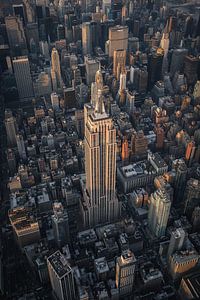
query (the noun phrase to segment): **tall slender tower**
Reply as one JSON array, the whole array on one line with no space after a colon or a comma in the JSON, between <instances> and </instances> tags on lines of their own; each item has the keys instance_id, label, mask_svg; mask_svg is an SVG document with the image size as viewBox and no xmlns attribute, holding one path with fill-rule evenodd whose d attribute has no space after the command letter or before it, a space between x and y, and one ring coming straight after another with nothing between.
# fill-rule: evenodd
<instances>
[{"instance_id":1,"label":"tall slender tower","mask_svg":"<svg viewBox=\"0 0 200 300\"><path fill-rule=\"evenodd\" d=\"M58 52L55 47L54 49L53 47L51 55L52 72L53 73L54 71L56 78L58 88L59 87L63 86L62 85L61 71L60 66L60 61Z\"/></svg>"},{"instance_id":2,"label":"tall slender tower","mask_svg":"<svg viewBox=\"0 0 200 300\"><path fill-rule=\"evenodd\" d=\"M98 99L95 107L92 113L87 116L87 121L85 127L85 158L86 180L86 185L83 192L84 196L84 212L83 214L85 227L90 227L95 225L113 221L119 217L119 203L115 193L116 173L116 131L113 125L113 121L107 114L105 111L101 89L98 92Z\"/></svg>"},{"instance_id":3,"label":"tall slender tower","mask_svg":"<svg viewBox=\"0 0 200 300\"><path fill-rule=\"evenodd\" d=\"M20 99L32 99L34 96L33 84L32 80L30 67L29 60L27 56L22 56L20 57L14 58L12 62L13 64L14 73L17 85L19 96Z\"/></svg>"},{"instance_id":4,"label":"tall slender tower","mask_svg":"<svg viewBox=\"0 0 200 300\"><path fill-rule=\"evenodd\" d=\"M151 194L151 202L150 204L148 216L148 220L149 226L153 234L158 237L165 235L165 233L169 216L171 205L170 196L167 191L164 188L156 190L154 193Z\"/></svg>"}]
</instances>

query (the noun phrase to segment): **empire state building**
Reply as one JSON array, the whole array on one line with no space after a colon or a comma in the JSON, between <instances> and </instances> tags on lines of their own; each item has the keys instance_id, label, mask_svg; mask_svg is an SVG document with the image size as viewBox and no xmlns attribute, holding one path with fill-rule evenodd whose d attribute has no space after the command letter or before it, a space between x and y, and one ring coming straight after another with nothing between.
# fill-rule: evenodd
<instances>
[{"instance_id":1,"label":"empire state building","mask_svg":"<svg viewBox=\"0 0 200 300\"><path fill-rule=\"evenodd\" d=\"M112 120L105 111L101 90L99 90L95 107L91 113L87 116L87 120L85 126L85 162L86 178L85 187L83 191L84 199L84 211L83 209L84 223L85 227L90 227L112 221L116 220L119 216L119 205L115 190L116 178L116 131L113 125L113 121Z\"/></svg>"}]
</instances>

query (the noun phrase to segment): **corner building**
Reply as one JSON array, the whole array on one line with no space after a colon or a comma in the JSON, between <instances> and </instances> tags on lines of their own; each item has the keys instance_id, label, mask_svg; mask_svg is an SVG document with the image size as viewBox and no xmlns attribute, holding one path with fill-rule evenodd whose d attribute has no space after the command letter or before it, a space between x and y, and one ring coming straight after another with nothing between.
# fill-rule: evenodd
<instances>
[{"instance_id":1,"label":"corner building","mask_svg":"<svg viewBox=\"0 0 200 300\"><path fill-rule=\"evenodd\" d=\"M104 106L102 96L98 94L98 99L94 111L88 116L85 128L85 158L86 182L84 192L84 200L85 204L84 215L83 213L85 227L91 227L100 224L113 221L117 219L119 215L119 205L115 190L116 178L116 131L113 125L112 119L106 114Z\"/></svg>"}]
</instances>

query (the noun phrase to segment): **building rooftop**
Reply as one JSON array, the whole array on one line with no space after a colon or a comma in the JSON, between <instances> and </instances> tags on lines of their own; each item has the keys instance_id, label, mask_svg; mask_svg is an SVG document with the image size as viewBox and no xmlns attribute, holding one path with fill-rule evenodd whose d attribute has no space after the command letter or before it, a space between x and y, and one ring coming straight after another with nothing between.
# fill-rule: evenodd
<instances>
[{"instance_id":1,"label":"building rooftop","mask_svg":"<svg viewBox=\"0 0 200 300\"><path fill-rule=\"evenodd\" d=\"M63 254L58 250L59 251L57 251L49 257L48 258L49 263L50 263L54 270L57 274L59 278L61 278L65 275L71 272L72 270L67 260Z\"/></svg>"}]
</instances>

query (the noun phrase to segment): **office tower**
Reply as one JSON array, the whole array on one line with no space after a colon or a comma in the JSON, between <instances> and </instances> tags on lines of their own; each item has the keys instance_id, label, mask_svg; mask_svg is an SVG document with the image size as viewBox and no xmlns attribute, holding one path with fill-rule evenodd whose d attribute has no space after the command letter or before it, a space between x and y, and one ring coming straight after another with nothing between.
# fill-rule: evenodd
<instances>
[{"instance_id":1,"label":"office tower","mask_svg":"<svg viewBox=\"0 0 200 300\"><path fill-rule=\"evenodd\" d=\"M51 103L54 110L59 109L59 98L57 94L58 93L52 93L51 96Z\"/></svg>"},{"instance_id":2,"label":"office tower","mask_svg":"<svg viewBox=\"0 0 200 300\"><path fill-rule=\"evenodd\" d=\"M192 227L194 232L200 232L200 206L196 206L198 207L195 207L194 211L193 211L191 220L192 222L192 226L194 227Z\"/></svg>"},{"instance_id":3,"label":"office tower","mask_svg":"<svg viewBox=\"0 0 200 300\"><path fill-rule=\"evenodd\" d=\"M171 205L170 196L164 188L162 188L157 190L153 193L151 195L150 205L148 215L148 223L151 231L156 237L160 237L165 235L165 233L168 221Z\"/></svg>"},{"instance_id":4,"label":"office tower","mask_svg":"<svg viewBox=\"0 0 200 300\"><path fill-rule=\"evenodd\" d=\"M174 198L175 202L179 205L180 202L183 198L184 190L186 182L187 174L187 167L184 161L182 160L175 162L176 163L174 166L176 171L175 184L175 189Z\"/></svg>"},{"instance_id":5,"label":"office tower","mask_svg":"<svg viewBox=\"0 0 200 300\"><path fill-rule=\"evenodd\" d=\"M121 155L122 161L128 161L129 159L129 149L128 140L126 139L122 142L122 146Z\"/></svg>"},{"instance_id":6,"label":"office tower","mask_svg":"<svg viewBox=\"0 0 200 300\"><path fill-rule=\"evenodd\" d=\"M84 134L84 110L76 110L75 112L76 128L79 135L83 140Z\"/></svg>"},{"instance_id":7,"label":"office tower","mask_svg":"<svg viewBox=\"0 0 200 300\"><path fill-rule=\"evenodd\" d=\"M100 69L96 72L95 77L95 82L92 82L91 87L91 102L94 107L95 107L95 105L98 99L98 90L103 90L103 84L104 86L103 80L103 76L101 71Z\"/></svg>"},{"instance_id":8,"label":"office tower","mask_svg":"<svg viewBox=\"0 0 200 300\"><path fill-rule=\"evenodd\" d=\"M20 100L30 99L31 101L34 96L34 93L32 79L30 69L29 61L27 56L23 56L15 58L14 58L12 62L13 62L13 66L14 72L15 77Z\"/></svg>"},{"instance_id":9,"label":"office tower","mask_svg":"<svg viewBox=\"0 0 200 300\"><path fill-rule=\"evenodd\" d=\"M119 80L120 74L125 68L126 62L126 50L122 50L118 49L119 50L114 50L113 59L113 73L117 79L118 80Z\"/></svg>"},{"instance_id":10,"label":"office tower","mask_svg":"<svg viewBox=\"0 0 200 300\"><path fill-rule=\"evenodd\" d=\"M167 254L168 260L170 256L175 252L182 249L186 235L185 231L181 228L178 228L173 231L172 231L169 245Z\"/></svg>"},{"instance_id":11,"label":"office tower","mask_svg":"<svg viewBox=\"0 0 200 300\"><path fill-rule=\"evenodd\" d=\"M185 275L181 280L180 287L179 285L178 295L181 300L190 299L200 299L200 291L198 283L200 279L200 275L198 269L196 272L192 272L188 274ZM199 26L200 28L200 23Z\"/></svg>"},{"instance_id":12,"label":"office tower","mask_svg":"<svg viewBox=\"0 0 200 300\"><path fill-rule=\"evenodd\" d=\"M10 174L11 175L13 176L16 172L16 160L14 151L12 149L8 149L6 155L7 153L7 158L8 166Z\"/></svg>"},{"instance_id":13,"label":"office tower","mask_svg":"<svg viewBox=\"0 0 200 300\"><path fill-rule=\"evenodd\" d=\"M57 39L58 41L61 40L65 39L65 28L62 24L58 24L57 29Z\"/></svg>"},{"instance_id":14,"label":"office tower","mask_svg":"<svg viewBox=\"0 0 200 300\"><path fill-rule=\"evenodd\" d=\"M19 153L19 157L24 160L26 160L27 157L26 152L24 141L23 136L19 134L16 136L17 145L18 153Z\"/></svg>"},{"instance_id":15,"label":"office tower","mask_svg":"<svg viewBox=\"0 0 200 300\"><path fill-rule=\"evenodd\" d=\"M162 68L163 58L164 56L162 52L161 51L159 52L157 51L156 53L152 54L149 55L148 70L149 77L148 79L149 83L149 87L152 87L157 81L161 80L162 76Z\"/></svg>"},{"instance_id":16,"label":"office tower","mask_svg":"<svg viewBox=\"0 0 200 300\"><path fill-rule=\"evenodd\" d=\"M109 0L103 0L102 5L102 9L104 14L108 16L109 13L111 9L111 2L113 1Z\"/></svg>"},{"instance_id":17,"label":"office tower","mask_svg":"<svg viewBox=\"0 0 200 300\"><path fill-rule=\"evenodd\" d=\"M52 85L51 78L49 74L49 73L44 72L40 72L38 75L38 76L33 83L34 93L35 97L38 97L51 94L52 90Z\"/></svg>"},{"instance_id":18,"label":"office tower","mask_svg":"<svg viewBox=\"0 0 200 300\"><path fill-rule=\"evenodd\" d=\"M37 50L39 49L39 37L38 24L36 23L29 23L26 25L25 34L26 32L26 37L29 48L30 50L30 41L33 40L36 46Z\"/></svg>"},{"instance_id":19,"label":"office tower","mask_svg":"<svg viewBox=\"0 0 200 300\"><path fill-rule=\"evenodd\" d=\"M183 48L184 49L180 48L182 49L173 49L172 58L171 57L170 72L171 76L173 77L176 72L181 72L183 71L184 61L185 56L188 54L188 50Z\"/></svg>"},{"instance_id":20,"label":"office tower","mask_svg":"<svg viewBox=\"0 0 200 300\"><path fill-rule=\"evenodd\" d=\"M67 212L64 208L61 202L54 202L53 206L52 225L53 230L56 243L58 247L64 246L65 245L69 242L70 238L69 235L69 231L68 216Z\"/></svg>"},{"instance_id":21,"label":"office tower","mask_svg":"<svg viewBox=\"0 0 200 300\"><path fill-rule=\"evenodd\" d=\"M170 256L169 261L170 268L169 271L174 281L175 280L180 278L184 275L183 274L193 269L198 263L200 257L196 251L194 250L184 250L178 252L176 252Z\"/></svg>"},{"instance_id":22,"label":"office tower","mask_svg":"<svg viewBox=\"0 0 200 300\"><path fill-rule=\"evenodd\" d=\"M5 125L6 129L7 139L8 146L15 146L16 144L16 135L17 133L16 122L15 118L11 115L5 118Z\"/></svg>"},{"instance_id":23,"label":"office tower","mask_svg":"<svg viewBox=\"0 0 200 300\"><path fill-rule=\"evenodd\" d=\"M142 156L147 154L148 146L148 141L142 130L141 130L137 132L136 132L132 135L131 142L132 154L135 156Z\"/></svg>"},{"instance_id":24,"label":"office tower","mask_svg":"<svg viewBox=\"0 0 200 300\"><path fill-rule=\"evenodd\" d=\"M162 73L163 75L167 73L168 73L168 58L169 42L170 42L169 39L169 34L168 32L164 32L160 43L160 47L164 50L164 54L162 66Z\"/></svg>"},{"instance_id":25,"label":"office tower","mask_svg":"<svg viewBox=\"0 0 200 300\"><path fill-rule=\"evenodd\" d=\"M75 93L75 89L72 87L68 87L70 88L65 88L63 89L64 99L64 105L66 109L76 108L77 105L76 100Z\"/></svg>"},{"instance_id":26,"label":"office tower","mask_svg":"<svg viewBox=\"0 0 200 300\"><path fill-rule=\"evenodd\" d=\"M123 69L120 75L120 81L118 95L118 99L119 97L118 101L120 106L124 106L126 103L126 71L124 70Z\"/></svg>"},{"instance_id":27,"label":"office tower","mask_svg":"<svg viewBox=\"0 0 200 300\"><path fill-rule=\"evenodd\" d=\"M184 213L191 217L193 211L196 206L199 205L200 201L200 181L196 179L192 178L190 178L187 182L185 191L184 196Z\"/></svg>"},{"instance_id":28,"label":"office tower","mask_svg":"<svg viewBox=\"0 0 200 300\"><path fill-rule=\"evenodd\" d=\"M119 290L119 293L121 297L130 296L132 292L133 288L133 285L135 277L136 258L131 250L123 250L121 256L117 258L116 263L116 285Z\"/></svg>"},{"instance_id":29,"label":"office tower","mask_svg":"<svg viewBox=\"0 0 200 300\"><path fill-rule=\"evenodd\" d=\"M139 69L138 76L137 80L136 87L138 91L138 92L143 93L141 92L146 92L148 83L148 76L147 67L142 67L144 68Z\"/></svg>"},{"instance_id":30,"label":"office tower","mask_svg":"<svg viewBox=\"0 0 200 300\"><path fill-rule=\"evenodd\" d=\"M62 86L61 70L60 65L60 60L58 52L55 47L54 49L53 47L51 55L51 64L52 72L56 73L55 74L57 85L58 88L61 88Z\"/></svg>"},{"instance_id":31,"label":"office tower","mask_svg":"<svg viewBox=\"0 0 200 300\"><path fill-rule=\"evenodd\" d=\"M86 80L88 85L89 85L93 82L95 81L95 77L96 73L100 68L100 64L97 60L88 58L85 59L86 69Z\"/></svg>"},{"instance_id":32,"label":"office tower","mask_svg":"<svg viewBox=\"0 0 200 300\"><path fill-rule=\"evenodd\" d=\"M194 157L195 152L196 148L195 143L194 141L191 141L187 144L186 149L185 158L188 163L189 167L190 166Z\"/></svg>"},{"instance_id":33,"label":"office tower","mask_svg":"<svg viewBox=\"0 0 200 300\"><path fill-rule=\"evenodd\" d=\"M24 25L26 21L25 18L26 20L26 18L23 4L13 4L12 6L13 12L15 16L20 18L23 22Z\"/></svg>"},{"instance_id":34,"label":"office tower","mask_svg":"<svg viewBox=\"0 0 200 300\"><path fill-rule=\"evenodd\" d=\"M64 255L59 251L57 251L47 258L47 263L50 280L53 292L57 300L76 300L75 289L74 275L73 271Z\"/></svg>"},{"instance_id":35,"label":"office tower","mask_svg":"<svg viewBox=\"0 0 200 300\"><path fill-rule=\"evenodd\" d=\"M14 234L16 240L20 247L23 247L27 245L31 244L40 240L40 231L38 222L35 218L31 212L31 210L27 208L20 206L22 207L17 207L10 210L8 214L9 218Z\"/></svg>"},{"instance_id":36,"label":"office tower","mask_svg":"<svg viewBox=\"0 0 200 300\"><path fill-rule=\"evenodd\" d=\"M91 33L91 26L90 22L86 22L82 24L82 41L83 55L91 54L92 50L92 46Z\"/></svg>"},{"instance_id":37,"label":"office tower","mask_svg":"<svg viewBox=\"0 0 200 300\"><path fill-rule=\"evenodd\" d=\"M5 22L7 33L9 44L12 54L13 55L15 55L16 48L17 46L19 47L21 51L21 55L24 55L27 48L26 44L26 40L23 27L23 24L19 17L15 16L8 16L6 17L5 18Z\"/></svg>"},{"instance_id":38,"label":"office tower","mask_svg":"<svg viewBox=\"0 0 200 300\"><path fill-rule=\"evenodd\" d=\"M199 63L199 58L194 56L188 55L185 57L184 64L184 73L186 77L187 80L187 84L190 86L195 84L198 78L197 77L197 71Z\"/></svg>"},{"instance_id":39,"label":"office tower","mask_svg":"<svg viewBox=\"0 0 200 300\"><path fill-rule=\"evenodd\" d=\"M193 96L195 100L195 101L199 101L200 99L200 80L198 80L195 85L194 88L193 92Z\"/></svg>"},{"instance_id":40,"label":"office tower","mask_svg":"<svg viewBox=\"0 0 200 300\"><path fill-rule=\"evenodd\" d=\"M94 111L90 114L88 113L86 126L85 127L85 158L86 180L86 186L84 190L84 197L86 208L83 215L84 219L84 225L90 227L99 224L112 221L117 219L119 215L119 203L115 193L116 175L116 131L113 125L112 119L107 114L104 107L103 98L100 90Z\"/></svg>"},{"instance_id":41,"label":"office tower","mask_svg":"<svg viewBox=\"0 0 200 300\"><path fill-rule=\"evenodd\" d=\"M109 30L109 57L112 58L114 54L114 50L119 50L119 49L123 50L127 50L128 46L128 27L126 26L117 26L113 27L110 27Z\"/></svg>"},{"instance_id":42,"label":"office tower","mask_svg":"<svg viewBox=\"0 0 200 300\"><path fill-rule=\"evenodd\" d=\"M162 149L164 144L164 140L165 134L164 129L160 126L158 125L155 130L156 136L156 148L158 149Z\"/></svg>"},{"instance_id":43,"label":"office tower","mask_svg":"<svg viewBox=\"0 0 200 300\"><path fill-rule=\"evenodd\" d=\"M139 38L137 37L130 37L128 40L128 52L131 53L131 52L136 53L138 50L139 52Z\"/></svg>"},{"instance_id":44,"label":"office tower","mask_svg":"<svg viewBox=\"0 0 200 300\"><path fill-rule=\"evenodd\" d=\"M46 41L41 41L39 42L40 50L41 53L48 62L50 59L49 49L48 42Z\"/></svg>"}]
</instances>

